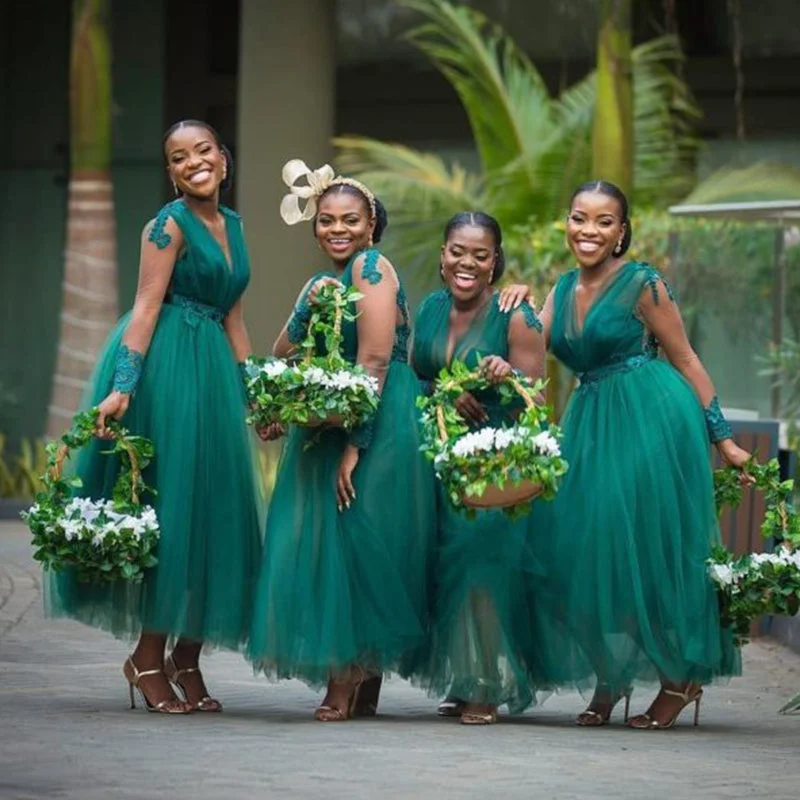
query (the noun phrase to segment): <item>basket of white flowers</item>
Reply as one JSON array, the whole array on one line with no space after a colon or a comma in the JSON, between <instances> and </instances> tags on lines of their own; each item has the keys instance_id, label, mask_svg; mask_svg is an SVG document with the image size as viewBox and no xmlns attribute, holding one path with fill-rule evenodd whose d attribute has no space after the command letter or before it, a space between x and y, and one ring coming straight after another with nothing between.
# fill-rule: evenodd
<instances>
[{"instance_id":1,"label":"basket of white flowers","mask_svg":"<svg viewBox=\"0 0 800 800\"><path fill-rule=\"evenodd\" d=\"M362 366L348 362L341 353L343 320L355 320L351 305L362 296L355 289L326 286L320 292L309 322L306 337L299 347L303 354L299 360L248 358L245 367L247 392L251 410L248 420L250 424L265 427L274 423L312 427L326 425L352 429L372 416L378 407L378 383ZM320 341L325 343L324 354L318 353Z\"/></svg>"},{"instance_id":2,"label":"basket of white flowers","mask_svg":"<svg viewBox=\"0 0 800 800\"><path fill-rule=\"evenodd\" d=\"M66 478L63 473L65 463L72 451L83 447L95 437L98 411L94 410L76 415L71 429L58 440L48 445L48 467L42 478L44 489L37 495L34 505L21 514L33 534L34 556L46 569L58 572L70 569L80 582L107 583L121 580L136 583L143 579L144 571L158 563L154 552L161 534L155 510L142 502L143 493L150 491L142 479L142 471L153 457L153 445L148 439L131 435L116 422L107 422L112 437L106 454L120 456L121 468L110 499L92 499L75 496L82 483L78 478Z\"/></svg>"},{"instance_id":3,"label":"basket of white flowers","mask_svg":"<svg viewBox=\"0 0 800 800\"><path fill-rule=\"evenodd\" d=\"M423 450L433 462L435 470L453 504L473 511L479 509L502 509L512 516L527 512L533 498L552 499L557 491L559 481L567 469L567 462L562 458L559 444L560 432L555 426L548 426L548 407L536 405L534 398L545 387L542 381L534 382L516 373L495 386L503 403L512 403L515 398L523 398L524 408L512 425L497 427L488 426L472 431L455 409L455 400L465 392L485 389L492 385L479 370L470 370L462 363L457 361L440 373L432 396L420 398L424 439Z\"/></svg>"}]
</instances>

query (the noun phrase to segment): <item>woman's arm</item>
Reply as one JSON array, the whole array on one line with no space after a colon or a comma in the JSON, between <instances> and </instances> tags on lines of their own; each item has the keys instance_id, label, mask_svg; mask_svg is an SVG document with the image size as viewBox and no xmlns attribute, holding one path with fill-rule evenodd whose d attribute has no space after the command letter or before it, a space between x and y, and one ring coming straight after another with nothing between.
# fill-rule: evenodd
<instances>
[{"instance_id":1,"label":"woman's arm","mask_svg":"<svg viewBox=\"0 0 800 800\"><path fill-rule=\"evenodd\" d=\"M224 327L236 361L240 363L244 362L252 353L252 347L248 332L244 321L243 304L241 296L225 317L224 323Z\"/></svg>"},{"instance_id":2,"label":"woman's arm","mask_svg":"<svg viewBox=\"0 0 800 800\"><path fill-rule=\"evenodd\" d=\"M544 347L549 350L550 344L550 337L553 315L554 299L555 287L549 293L542 309L538 316L542 326L542 334Z\"/></svg>"},{"instance_id":3,"label":"woman's arm","mask_svg":"<svg viewBox=\"0 0 800 800\"><path fill-rule=\"evenodd\" d=\"M171 279L177 257L183 245L183 234L172 218L168 218L160 236L151 238L155 220L150 221L142 232L138 286L130 320L119 348L112 392L100 403L97 425L99 435L109 436L105 423L107 416L119 419L126 413L131 395L134 392L140 376L145 356L149 348L152 338Z\"/></svg>"},{"instance_id":4,"label":"woman's arm","mask_svg":"<svg viewBox=\"0 0 800 800\"><path fill-rule=\"evenodd\" d=\"M694 389L705 412L711 441L715 443L726 460L735 466L743 466L751 455L733 443L730 427L721 415L714 385L704 366L689 342L677 303L673 300L663 280L658 279L652 287L648 286L642 295L638 304L638 311L648 330L655 336L671 364L684 376Z\"/></svg>"}]
</instances>

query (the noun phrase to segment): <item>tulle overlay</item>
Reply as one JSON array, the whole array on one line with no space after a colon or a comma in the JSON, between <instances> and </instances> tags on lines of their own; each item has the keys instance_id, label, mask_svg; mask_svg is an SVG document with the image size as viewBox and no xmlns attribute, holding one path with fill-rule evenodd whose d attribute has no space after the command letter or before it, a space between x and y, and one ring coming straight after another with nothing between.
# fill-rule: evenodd
<instances>
[{"instance_id":1,"label":"tulle overlay","mask_svg":"<svg viewBox=\"0 0 800 800\"><path fill-rule=\"evenodd\" d=\"M246 640L261 548L260 507L262 494L253 441L245 425L246 401L238 369L219 318L232 306L247 284L249 269L238 218L225 208L233 265L231 270L211 235L179 200L162 210L177 220L186 240L186 251L176 265L172 285L149 348L140 381L123 422L133 433L144 435L154 441L156 456L144 477L158 492L150 500L157 510L162 532L157 553L159 561L139 587L120 582L104 587L80 584L71 573L51 575L46 582L46 610L53 616L68 616L126 638L138 635L141 630L191 638L213 645L240 648ZM118 466L115 460L100 454L106 443L96 442L78 454L72 468L83 481L82 493L95 497L109 496ZM116 355L131 317L124 315L103 350L86 397L86 408L101 401L112 387ZM175 296L186 299L178 306Z\"/></svg>"},{"instance_id":2,"label":"tulle overlay","mask_svg":"<svg viewBox=\"0 0 800 800\"><path fill-rule=\"evenodd\" d=\"M349 509L337 511L336 477L348 436L341 430L290 429L285 442L267 520L263 563L257 591L248 655L256 668L272 678L293 677L318 687L326 683L330 674L356 662L374 672L396 671L407 674L424 652L428 631L431 556L435 534L435 492L433 471L419 450L421 443L416 405L420 385L406 361L407 321L398 326L394 358L386 377L369 447L362 449L353 477L356 498ZM354 360L357 349L356 324L344 323L344 356ZM397 304L405 321L405 299L401 288ZM352 264L340 279L348 286L352 280Z\"/></svg>"},{"instance_id":3,"label":"tulle overlay","mask_svg":"<svg viewBox=\"0 0 800 800\"><path fill-rule=\"evenodd\" d=\"M705 682L740 673L740 663L729 630L721 628L716 593L707 576L706 560L719 535L714 503L708 439L702 409L693 389L672 366L656 357L656 343L648 337L634 310L642 291L654 291L660 302L672 302L656 273L647 266L630 262L618 273L587 314L582 333L577 329L573 305L575 271L563 277L556 290L551 345L556 356L582 377L562 421L564 431L563 452L571 467L553 504L536 504L533 522L548 533L533 540L547 569L546 577L530 586L536 621L537 654L550 683L587 688L599 682L619 692L638 681Z\"/></svg>"},{"instance_id":4,"label":"tulle overlay","mask_svg":"<svg viewBox=\"0 0 800 800\"><path fill-rule=\"evenodd\" d=\"M512 712L520 711L530 705L543 676L537 674L540 662L535 656L537 646L530 621L533 615L525 585L534 582L540 569L529 546L530 517L511 522L501 511L479 511L473 521L451 505L441 487L438 492L439 540L436 563L436 588L432 639L426 661L415 673L414 681L435 696L448 695L476 703L497 705L506 704ZM428 297L419 309L415 326L413 364L421 378L432 381L446 362L452 300L444 289ZM494 355L508 358L508 328L510 316L499 311L496 295L476 317L467 333L456 344L453 356L474 367L483 356ZM497 426L511 421L508 407L500 407L496 394L492 391L478 395L490 417L488 424ZM524 313L533 325L538 324L529 307L515 313Z\"/></svg>"}]
</instances>

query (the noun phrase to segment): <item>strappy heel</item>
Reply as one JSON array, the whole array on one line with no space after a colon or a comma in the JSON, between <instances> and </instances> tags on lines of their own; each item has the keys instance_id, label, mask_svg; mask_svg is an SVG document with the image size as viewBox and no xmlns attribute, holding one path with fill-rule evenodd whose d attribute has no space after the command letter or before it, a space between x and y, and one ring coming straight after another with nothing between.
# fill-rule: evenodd
<instances>
[{"instance_id":1,"label":"strappy heel","mask_svg":"<svg viewBox=\"0 0 800 800\"><path fill-rule=\"evenodd\" d=\"M193 706L194 710L202 712L222 712L222 705L220 701L208 695L204 695L197 703L191 703L186 687L181 683L180 679L181 675L192 673L200 673L199 667L189 667L179 669L174 659L174 654L170 654L165 661L164 674L171 683L175 685L185 700Z\"/></svg>"},{"instance_id":2,"label":"strappy heel","mask_svg":"<svg viewBox=\"0 0 800 800\"><path fill-rule=\"evenodd\" d=\"M361 694L365 686L377 677L382 680L382 676L370 676L362 667L352 667L350 674L356 669L359 675L358 680L353 683L346 710L325 704L321 705L315 710L314 717L318 722L341 722L346 721L357 715L357 710L361 705ZM375 699L373 708L377 709L377 699ZM381 687L378 683L378 692ZM372 693L374 697L374 687Z\"/></svg>"},{"instance_id":3,"label":"strappy heel","mask_svg":"<svg viewBox=\"0 0 800 800\"><path fill-rule=\"evenodd\" d=\"M139 685L141 678L151 675L164 674L163 669L155 669L139 671L129 655L123 667L123 673L128 683L130 697L131 709L135 709L135 701L134 688L138 692L147 712L170 714L188 714L192 712L193 708L186 708L185 704L178 699L164 700L156 704L151 703Z\"/></svg>"},{"instance_id":4,"label":"strappy heel","mask_svg":"<svg viewBox=\"0 0 800 800\"><path fill-rule=\"evenodd\" d=\"M448 696L437 706L437 715L441 717L453 718L454 717L461 717L466 707L466 702L457 698Z\"/></svg>"},{"instance_id":5,"label":"strappy heel","mask_svg":"<svg viewBox=\"0 0 800 800\"><path fill-rule=\"evenodd\" d=\"M355 717L372 717L376 715L382 686L383 675L374 675L366 678L363 682L354 705L352 715Z\"/></svg>"},{"instance_id":6,"label":"strappy heel","mask_svg":"<svg viewBox=\"0 0 800 800\"><path fill-rule=\"evenodd\" d=\"M703 693L702 687L696 687L692 693L690 685L683 691L676 691L662 687L661 692L667 695L680 698L683 702L668 721L663 723L653 718L649 712L633 717L628 723L629 728L640 730L666 730L672 728L685 708L694 703L695 707L694 716L694 727L699 726L699 720L700 704Z\"/></svg>"},{"instance_id":7,"label":"strappy heel","mask_svg":"<svg viewBox=\"0 0 800 800\"><path fill-rule=\"evenodd\" d=\"M603 714L589 707L578 716L575 720L575 724L582 727L599 727L609 723L613 710L620 701L624 699L625 703L624 708L624 722L628 724L630 707L630 701L632 693L632 689L628 689L611 701L607 712Z\"/></svg>"},{"instance_id":8,"label":"strappy heel","mask_svg":"<svg viewBox=\"0 0 800 800\"><path fill-rule=\"evenodd\" d=\"M497 711L495 707L490 712L480 712L463 710L460 721L462 725L490 725L497 722Z\"/></svg>"}]
</instances>

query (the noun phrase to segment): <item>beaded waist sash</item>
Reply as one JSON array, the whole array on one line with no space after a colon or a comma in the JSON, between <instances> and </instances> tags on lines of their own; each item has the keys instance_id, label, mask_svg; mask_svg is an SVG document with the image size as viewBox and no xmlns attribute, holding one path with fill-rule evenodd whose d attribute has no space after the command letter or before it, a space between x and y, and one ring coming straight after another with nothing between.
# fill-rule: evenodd
<instances>
[{"instance_id":1,"label":"beaded waist sash","mask_svg":"<svg viewBox=\"0 0 800 800\"><path fill-rule=\"evenodd\" d=\"M213 306L203 303L192 298L177 294L166 295L164 303L181 307L184 311L184 318L190 325L195 326L202 320L205 319L221 324L225 316L221 310Z\"/></svg>"},{"instance_id":2,"label":"beaded waist sash","mask_svg":"<svg viewBox=\"0 0 800 800\"><path fill-rule=\"evenodd\" d=\"M613 375L635 370L648 363L656 359L656 355L651 353L642 353L624 359L619 361L613 362L583 373L578 373L577 376L582 386L595 383Z\"/></svg>"}]
</instances>

